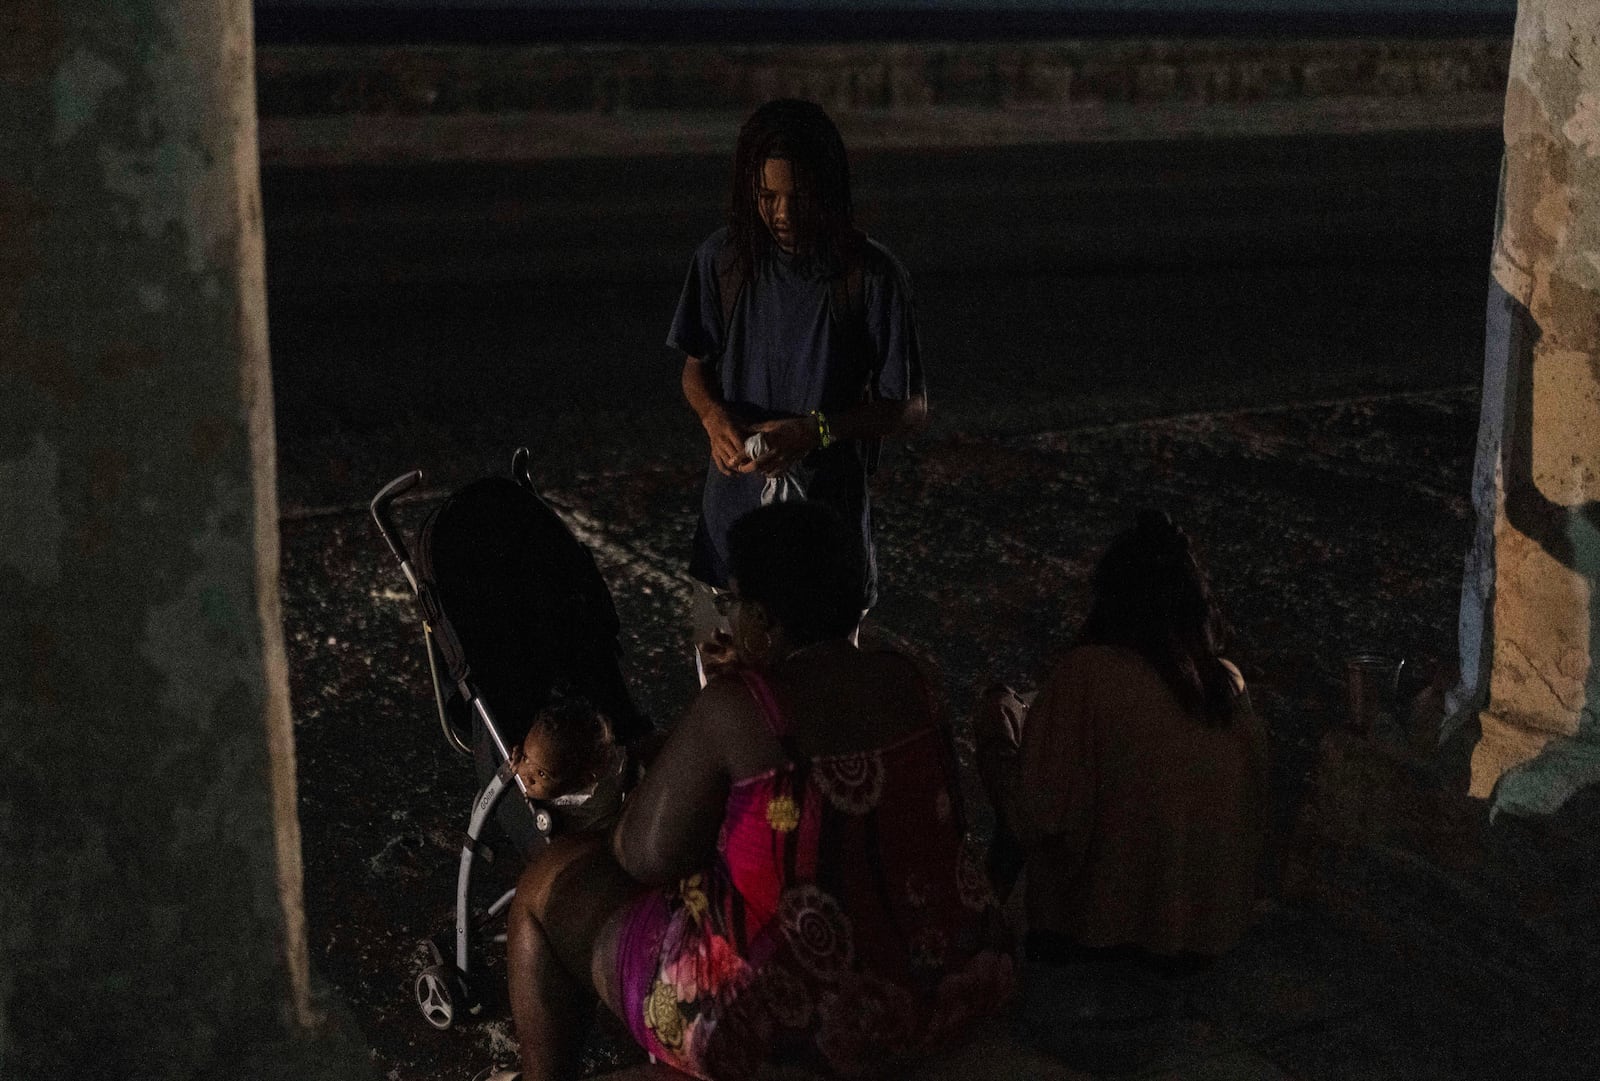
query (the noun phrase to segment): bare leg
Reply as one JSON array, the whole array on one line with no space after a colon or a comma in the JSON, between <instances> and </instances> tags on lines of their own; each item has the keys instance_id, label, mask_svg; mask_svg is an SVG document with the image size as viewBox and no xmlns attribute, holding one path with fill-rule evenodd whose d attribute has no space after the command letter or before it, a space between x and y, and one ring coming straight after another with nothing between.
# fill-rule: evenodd
<instances>
[{"instance_id":1,"label":"bare leg","mask_svg":"<svg viewBox=\"0 0 1600 1081\"><path fill-rule=\"evenodd\" d=\"M517 1035L524 1081L566 1081L577 1076L578 1059L592 1019L597 991L615 1010L620 1003L615 982L617 928L628 904L642 889L612 859L601 834L560 837L523 872L508 917L508 990Z\"/></svg>"}]
</instances>

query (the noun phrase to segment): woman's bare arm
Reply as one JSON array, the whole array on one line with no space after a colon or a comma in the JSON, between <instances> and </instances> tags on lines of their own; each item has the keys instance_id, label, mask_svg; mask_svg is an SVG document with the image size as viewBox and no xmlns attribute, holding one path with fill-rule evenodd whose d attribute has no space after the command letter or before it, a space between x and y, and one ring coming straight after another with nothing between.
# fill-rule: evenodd
<instances>
[{"instance_id":1,"label":"woman's bare arm","mask_svg":"<svg viewBox=\"0 0 1600 1081\"><path fill-rule=\"evenodd\" d=\"M629 875L646 884L668 883L704 865L712 855L724 813L730 781L724 742L731 715L750 708L750 699L736 681L718 679L704 689L672 731L639 784L628 797L612 839L613 854Z\"/></svg>"}]
</instances>

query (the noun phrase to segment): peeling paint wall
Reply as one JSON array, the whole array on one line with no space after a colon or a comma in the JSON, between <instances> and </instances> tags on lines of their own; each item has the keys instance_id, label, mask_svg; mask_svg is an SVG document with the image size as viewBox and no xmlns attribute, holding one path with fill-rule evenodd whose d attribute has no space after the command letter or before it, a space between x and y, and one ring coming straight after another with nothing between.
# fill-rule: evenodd
<instances>
[{"instance_id":1,"label":"peeling paint wall","mask_svg":"<svg viewBox=\"0 0 1600 1081\"><path fill-rule=\"evenodd\" d=\"M248 0L36 0L0 11L0 552L0 1077L361 1077L364 1059L314 1006L304 938L292 742L278 605L276 502Z\"/></svg>"},{"instance_id":2,"label":"peeling paint wall","mask_svg":"<svg viewBox=\"0 0 1600 1081\"><path fill-rule=\"evenodd\" d=\"M1471 793L1494 797L1496 810L1551 814L1577 789L1600 782L1600 7L1591 0L1526 0L1519 10L1504 121L1506 148L1487 326L1484 407L1475 490L1480 526L1463 593L1463 670L1488 692L1472 764Z\"/></svg>"}]
</instances>

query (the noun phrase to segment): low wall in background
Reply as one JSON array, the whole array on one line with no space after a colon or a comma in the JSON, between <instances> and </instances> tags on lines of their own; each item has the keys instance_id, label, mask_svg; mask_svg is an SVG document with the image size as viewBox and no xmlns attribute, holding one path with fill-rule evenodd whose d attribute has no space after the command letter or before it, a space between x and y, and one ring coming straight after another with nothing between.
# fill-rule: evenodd
<instances>
[{"instance_id":1,"label":"low wall in background","mask_svg":"<svg viewBox=\"0 0 1600 1081\"><path fill-rule=\"evenodd\" d=\"M890 42L820 44L264 45L257 60L264 163L288 165L397 160L464 160L727 152L740 120L762 101L789 95L816 100L837 117L852 149L981 146L1096 139L1498 126L1503 109L1510 41L1482 36L1439 40L1396 38L1304 40L1226 39L1169 40L1101 39L990 43Z\"/></svg>"}]
</instances>

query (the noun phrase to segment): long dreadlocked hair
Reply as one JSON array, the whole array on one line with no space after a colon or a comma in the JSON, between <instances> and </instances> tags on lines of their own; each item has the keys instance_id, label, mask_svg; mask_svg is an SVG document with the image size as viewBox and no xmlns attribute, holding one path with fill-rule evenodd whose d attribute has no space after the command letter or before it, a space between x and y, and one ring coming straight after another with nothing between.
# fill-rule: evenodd
<instances>
[{"instance_id":1,"label":"long dreadlocked hair","mask_svg":"<svg viewBox=\"0 0 1600 1081\"><path fill-rule=\"evenodd\" d=\"M1232 679L1219 659L1227 627L1209 589L1208 579L1192 549L1189 538L1163 511L1146 510L1139 513L1136 525L1115 537L1093 573L1093 601L1080 640L1091 644L1116 645L1134 649L1154 666L1185 708L1201 715L1209 725L1225 726L1231 718L1234 695Z\"/></svg>"},{"instance_id":2,"label":"long dreadlocked hair","mask_svg":"<svg viewBox=\"0 0 1600 1081\"><path fill-rule=\"evenodd\" d=\"M848 160L839 130L821 107L807 100L777 99L758 108L741 128L736 150L728 213L729 242L746 279L752 277L760 260L775 243L760 215L757 196L765 161L775 158L790 162L800 202L795 215L803 253L815 271L829 277L839 275L860 239L854 226Z\"/></svg>"}]
</instances>

